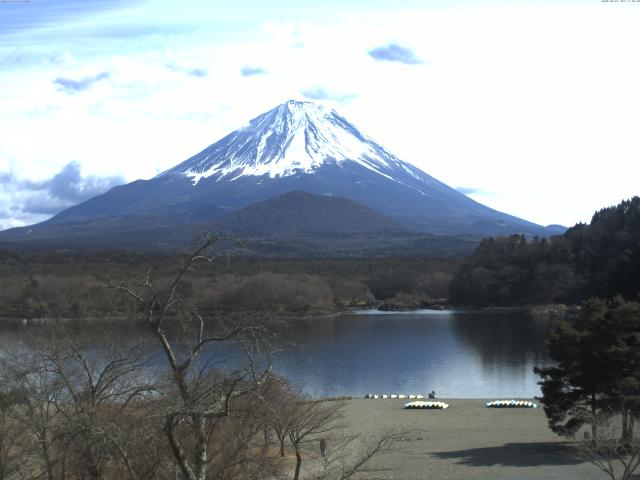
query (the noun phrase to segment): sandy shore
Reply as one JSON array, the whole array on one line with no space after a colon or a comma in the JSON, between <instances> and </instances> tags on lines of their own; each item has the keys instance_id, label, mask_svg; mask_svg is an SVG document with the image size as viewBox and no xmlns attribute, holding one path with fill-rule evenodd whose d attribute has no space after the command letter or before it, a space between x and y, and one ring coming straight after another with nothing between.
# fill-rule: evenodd
<instances>
[{"instance_id":1,"label":"sandy shore","mask_svg":"<svg viewBox=\"0 0 640 480\"><path fill-rule=\"evenodd\" d=\"M539 479L554 480L575 479L588 480L604 479L603 475L595 466L583 462L573 454L570 445L548 429L543 409L490 409L485 406L486 400L441 400L450 404L450 408L445 410L404 410L403 405L407 400L372 400L358 399L347 401L345 424L349 431L370 435L391 427L396 427L404 430L419 429L420 432L409 435L405 441L399 442L393 452L378 458L375 464L389 469L379 475L383 478L408 480L419 479L457 479L518 480Z\"/></svg>"}]
</instances>

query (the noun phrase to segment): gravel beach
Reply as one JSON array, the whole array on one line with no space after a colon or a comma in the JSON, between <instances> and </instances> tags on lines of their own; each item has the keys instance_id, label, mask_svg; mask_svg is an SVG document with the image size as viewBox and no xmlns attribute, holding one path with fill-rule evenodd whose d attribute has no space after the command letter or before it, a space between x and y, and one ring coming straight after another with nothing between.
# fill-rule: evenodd
<instances>
[{"instance_id":1,"label":"gravel beach","mask_svg":"<svg viewBox=\"0 0 640 480\"><path fill-rule=\"evenodd\" d=\"M416 479L459 480L478 479L497 480L532 479L563 480L570 479L593 480L606 478L595 466L584 462L573 454L570 444L550 431L542 408L502 409L485 408L487 400L440 399L451 406L445 410L405 410L402 405L409 400L386 400L355 399L346 402L345 425L349 431L371 436L393 426L404 430L416 429L421 431L408 435L404 441L398 443L392 452L375 459L375 466L386 468L378 475L383 478L409 480Z\"/></svg>"}]
</instances>

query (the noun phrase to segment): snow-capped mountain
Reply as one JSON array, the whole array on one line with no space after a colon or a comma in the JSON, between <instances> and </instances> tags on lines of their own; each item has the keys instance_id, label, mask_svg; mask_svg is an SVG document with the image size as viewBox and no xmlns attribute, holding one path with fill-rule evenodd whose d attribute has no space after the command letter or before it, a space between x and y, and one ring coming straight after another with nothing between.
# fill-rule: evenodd
<instances>
[{"instance_id":1,"label":"snow-capped mountain","mask_svg":"<svg viewBox=\"0 0 640 480\"><path fill-rule=\"evenodd\" d=\"M562 230L551 230L484 206L435 179L416 167L399 159L364 134L335 111L311 102L289 101L249 121L247 126L231 133L187 160L149 180L140 180L114 188L108 192L62 212L46 222L23 229L14 229L0 234L0 239L65 238L72 236L77 239L92 235L113 238L115 243L138 232L174 233L189 224L223 224L226 215L255 203L296 191L317 195L340 197L354 201L380 214L405 231L442 235L460 235L481 236L517 233L546 236ZM349 205L350 216L357 210L345 202L319 202L312 199L309 218L310 225L323 221L317 214L328 205ZM272 210L289 201L269 203L270 218L258 220L255 215L247 217L268 223L269 219L280 222L283 217Z\"/></svg>"},{"instance_id":2,"label":"snow-capped mountain","mask_svg":"<svg viewBox=\"0 0 640 480\"><path fill-rule=\"evenodd\" d=\"M329 164L339 165L345 162L352 162L394 181L394 171L401 170L417 178L422 174L409 164L398 159L372 140L364 135L335 111L314 103L291 100L250 121L249 126L234 132L193 157L163 173L158 176L182 174L192 179L194 183L213 176L217 179L232 181L244 176L267 176L271 178L291 176L300 173L312 174L324 165Z\"/></svg>"}]
</instances>

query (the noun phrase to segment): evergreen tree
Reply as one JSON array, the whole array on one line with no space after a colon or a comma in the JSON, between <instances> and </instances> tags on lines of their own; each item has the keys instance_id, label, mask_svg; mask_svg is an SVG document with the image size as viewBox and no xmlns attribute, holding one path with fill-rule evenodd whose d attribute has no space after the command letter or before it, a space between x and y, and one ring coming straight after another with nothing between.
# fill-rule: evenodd
<instances>
[{"instance_id":1,"label":"evergreen tree","mask_svg":"<svg viewBox=\"0 0 640 480\"><path fill-rule=\"evenodd\" d=\"M611 301L594 299L584 302L581 317L573 324L566 320L557 322L548 340L549 355L558 364L548 368L535 368L536 373L541 376L542 402L551 429L560 435L573 436L584 424L591 424L592 438L597 439L597 424L602 418L616 413L621 414L623 438L631 439L635 418L640 415L640 304L633 302L625 302L620 296Z\"/></svg>"},{"instance_id":2,"label":"evergreen tree","mask_svg":"<svg viewBox=\"0 0 640 480\"><path fill-rule=\"evenodd\" d=\"M640 304L633 302L626 302L620 297L616 297L609 305L605 319L611 339L611 345L607 353L607 362L611 367L610 374L610 390L606 393L614 411L621 413L622 423L622 436L624 441L632 441L635 421L640 415Z\"/></svg>"},{"instance_id":3,"label":"evergreen tree","mask_svg":"<svg viewBox=\"0 0 640 480\"><path fill-rule=\"evenodd\" d=\"M548 346L550 357L557 362L557 366L541 369L535 367L535 371L541 378L542 402L550 427L554 432L564 436L572 436L585 424L591 424L593 439L597 434L597 420L604 409L603 398L606 388L608 368L601 360L603 352L600 339L592 327L599 322L593 321L602 315L602 305L598 302L586 302L581 319L574 325L564 319L557 322L548 339Z\"/></svg>"}]
</instances>

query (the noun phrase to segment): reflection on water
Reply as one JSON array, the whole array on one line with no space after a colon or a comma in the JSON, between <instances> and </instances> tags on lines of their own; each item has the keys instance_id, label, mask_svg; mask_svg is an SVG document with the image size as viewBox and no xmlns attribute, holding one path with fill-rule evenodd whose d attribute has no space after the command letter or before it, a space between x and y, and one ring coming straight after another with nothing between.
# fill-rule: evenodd
<instances>
[{"instance_id":1,"label":"reflection on water","mask_svg":"<svg viewBox=\"0 0 640 480\"><path fill-rule=\"evenodd\" d=\"M300 384L312 395L348 395L359 396L368 393L424 393L434 390L444 397L488 398L493 397L531 397L539 394L538 379L533 373L534 365L545 365L549 363L544 350L544 342L551 323L547 320L534 318L522 313L421 312L409 314L360 314L300 321L294 331L295 340L305 349L288 348L276 361L275 367L293 382Z\"/></svg>"},{"instance_id":2,"label":"reflection on water","mask_svg":"<svg viewBox=\"0 0 640 480\"><path fill-rule=\"evenodd\" d=\"M521 313L435 312L424 311L409 313L371 313L348 314L327 318L299 319L291 322L291 334L295 346L287 345L274 359L274 369L313 396L359 396L369 393L424 393L434 390L442 397L474 398L529 397L540 394L532 367L548 365L549 361L545 354L544 343L551 322ZM131 326L110 334L122 335L122 345L142 344L145 351L159 353L154 338ZM0 322L0 348L6 348L21 342L31 329ZM100 329L83 326L76 332L96 348L100 345Z\"/></svg>"}]
</instances>

